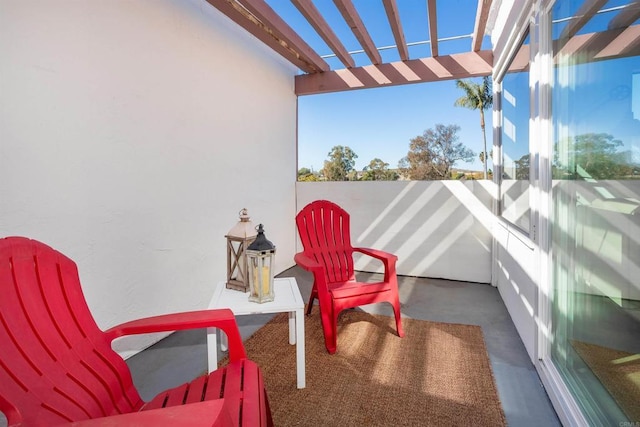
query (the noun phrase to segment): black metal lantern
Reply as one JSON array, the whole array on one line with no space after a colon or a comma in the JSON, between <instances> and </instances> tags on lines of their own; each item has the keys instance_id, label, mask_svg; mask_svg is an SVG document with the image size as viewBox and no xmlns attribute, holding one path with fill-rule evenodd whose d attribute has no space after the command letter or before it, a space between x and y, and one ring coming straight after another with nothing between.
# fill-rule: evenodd
<instances>
[{"instance_id":1,"label":"black metal lantern","mask_svg":"<svg viewBox=\"0 0 640 427\"><path fill-rule=\"evenodd\" d=\"M245 252L247 248L256 238L256 231L254 226L251 222L246 208L239 211L239 222L226 234L227 244L227 277L226 288L247 292L249 289L249 282L247 274L248 268L248 263Z\"/></svg>"},{"instance_id":2,"label":"black metal lantern","mask_svg":"<svg viewBox=\"0 0 640 427\"><path fill-rule=\"evenodd\" d=\"M249 301L260 303L268 302L274 300L274 288L273 284L274 278L274 267L275 245L267 239L264 233L263 225L259 223L256 239L247 247L246 254L249 268L248 272L250 287Z\"/></svg>"}]
</instances>

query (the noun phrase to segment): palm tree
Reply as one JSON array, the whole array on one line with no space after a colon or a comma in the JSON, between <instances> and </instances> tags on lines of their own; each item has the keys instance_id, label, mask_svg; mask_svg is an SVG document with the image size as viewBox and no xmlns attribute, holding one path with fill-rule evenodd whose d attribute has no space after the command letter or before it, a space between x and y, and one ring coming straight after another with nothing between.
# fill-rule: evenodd
<instances>
[{"instance_id":1,"label":"palm tree","mask_svg":"<svg viewBox=\"0 0 640 427\"><path fill-rule=\"evenodd\" d=\"M483 136L484 147L481 159L482 159L484 171L484 179L487 179L487 146L485 128L484 110L491 108L493 104L493 98L491 84L489 77L485 76L480 84L464 80L456 80L456 86L465 92L465 96L460 97L455 101L454 105L480 111L480 124Z\"/></svg>"}]
</instances>

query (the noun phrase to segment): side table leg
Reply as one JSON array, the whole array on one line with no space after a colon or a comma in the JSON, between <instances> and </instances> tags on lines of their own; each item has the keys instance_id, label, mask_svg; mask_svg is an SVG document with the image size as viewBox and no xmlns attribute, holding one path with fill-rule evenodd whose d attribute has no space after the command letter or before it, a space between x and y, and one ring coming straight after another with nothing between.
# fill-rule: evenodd
<instances>
[{"instance_id":1,"label":"side table leg","mask_svg":"<svg viewBox=\"0 0 640 427\"><path fill-rule=\"evenodd\" d=\"M207 344L208 366L208 372L210 373L217 369L218 365L217 352L217 328L212 327L207 329Z\"/></svg>"},{"instance_id":2,"label":"side table leg","mask_svg":"<svg viewBox=\"0 0 640 427\"><path fill-rule=\"evenodd\" d=\"M296 343L296 355L297 377L297 388L301 389L306 387L305 351L305 343L304 320L305 322L304 311L302 308L295 311L295 321Z\"/></svg>"},{"instance_id":3,"label":"side table leg","mask_svg":"<svg viewBox=\"0 0 640 427\"><path fill-rule=\"evenodd\" d=\"M296 318L297 320L296 312L290 312L288 313L289 323L289 344L293 345L296 344Z\"/></svg>"}]
</instances>

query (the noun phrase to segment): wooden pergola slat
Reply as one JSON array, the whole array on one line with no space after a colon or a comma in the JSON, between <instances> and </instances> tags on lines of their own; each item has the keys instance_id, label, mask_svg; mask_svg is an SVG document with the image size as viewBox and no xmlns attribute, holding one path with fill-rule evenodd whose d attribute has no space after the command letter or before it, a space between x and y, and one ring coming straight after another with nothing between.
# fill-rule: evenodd
<instances>
[{"instance_id":1,"label":"wooden pergola slat","mask_svg":"<svg viewBox=\"0 0 640 427\"><path fill-rule=\"evenodd\" d=\"M428 21L430 38L431 56L436 58L438 55L438 47L437 24L436 0L428 0L427 6L428 8Z\"/></svg>"},{"instance_id":2,"label":"wooden pergola slat","mask_svg":"<svg viewBox=\"0 0 640 427\"><path fill-rule=\"evenodd\" d=\"M383 0L384 7L388 18L400 57L401 61L406 61L409 59L408 50L396 2L396 0Z\"/></svg>"},{"instance_id":3,"label":"wooden pergola slat","mask_svg":"<svg viewBox=\"0 0 640 427\"><path fill-rule=\"evenodd\" d=\"M370 35L360 17L351 0L334 0L335 5L341 13L343 17L373 64L376 65L383 63L381 57Z\"/></svg>"},{"instance_id":4,"label":"wooden pergola slat","mask_svg":"<svg viewBox=\"0 0 640 427\"><path fill-rule=\"evenodd\" d=\"M305 61L310 63L319 71L326 71L330 68L326 62L291 28L264 0L239 0L240 3L252 14L269 27L272 32L280 41L285 43L301 56Z\"/></svg>"},{"instance_id":5,"label":"wooden pergola slat","mask_svg":"<svg viewBox=\"0 0 640 427\"><path fill-rule=\"evenodd\" d=\"M609 30L617 29L622 28L626 28L633 24L640 16L640 3L635 2L625 6L622 10L620 10L616 16L609 22L608 27Z\"/></svg>"},{"instance_id":6,"label":"wooden pergola slat","mask_svg":"<svg viewBox=\"0 0 640 427\"><path fill-rule=\"evenodd\" d=\"M478 0L478 4L472 39L472 51L476 52L481 49L482 43L486 29L486 26L490 9L492 4L492 0Z\"/></svg>"},{"instance_id":7,"label":"wooden pergola slat","mask_svg":"<svg viewBox=\"0 0 640 427\"><path fill-rule=\"evenodd\" d=\"M640 25L625 28L624 30L617 29L611 31L622 31L601 50L597 54L593 55L595 59L604 59L624 57L633 56L637 56L640 50Z\"/></svg>"},{"instance_id":8,"label":"wooden pergola slat","mask_svg":"<svg viewBox=\"0 0 640 427\"><path fill-rule=\"evenodd\" d=\"M243 0L242 4L235 0L206 0L210 4L282 56L305 72L312 73L326 71L330 69L329 65L280 18L263 0Z\"/></svg>"},{"instance_id":9,"label":"wooden pergola slat","mask_svg":"<svg viewBox=\"0 0 640 427\"><path fill-rule=\"evenodd\" d=\"M565 39L573 37L586 23L590 21L593 16L606 4L608 0L586 0L584 2L576 13L575 18L570 21L569 22L560 35L559 39Z\"/></svg>"},{"instance_id":10,"label":"wooden pergola slat","mask_svg":"<svg viewBox=\"0 0 640 427\"><path fill-rule=\"evenodd\" d=\"M558 40L554 42L554 52L556 52L554 59L554 63L558 63L561 57L571 57L576 64L586 63L609 59L627 57L640 55L640 25L635 25L624 28L618 28L600 32L583 34L577 35L568 40Z\"/></svg>"},{"instance_id":11,"label":"wooden pergola slat","mask_svg":"<svg viewBox=\"0 0 640 427\"><path fill-rule=\"evenodd\" d=\"M355 66L354 60L340 41L329 25L314 5L311 0L291 0L292 2L330 48L345 66L350 68Z\"/></svg>"}]
</instances>

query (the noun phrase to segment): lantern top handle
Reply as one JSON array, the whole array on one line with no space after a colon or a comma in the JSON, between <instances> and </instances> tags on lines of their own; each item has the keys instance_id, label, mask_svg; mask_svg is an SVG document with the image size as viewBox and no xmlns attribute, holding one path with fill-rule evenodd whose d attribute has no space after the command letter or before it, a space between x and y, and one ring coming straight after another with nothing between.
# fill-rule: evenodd
<instances>
[{"instance_id":1,"label":"lantern top handle","mask_svg":"<svg viewBox=\"0 0 640 427\"><path fill-rule=\"evenodd\" d=\"M229 238L242 239L253 239L256 235L256 231L245 207L238 212L240 221L238 221L225 237Z\"/></svg>"},{"instance_id":2,"label":"lantern top handle","mask_svg":"<svg viewBox=\"0 0 640 427\"><path fill-rule=\"evenodd\" d=\"M267 240L264 234L264 229L263 224L259 224L256 228L257 232L257 236L255 240L249 245L248 250L264 252L267 251L275 251L275 245L271 241Z\"/></svg>"}]
</instances>

